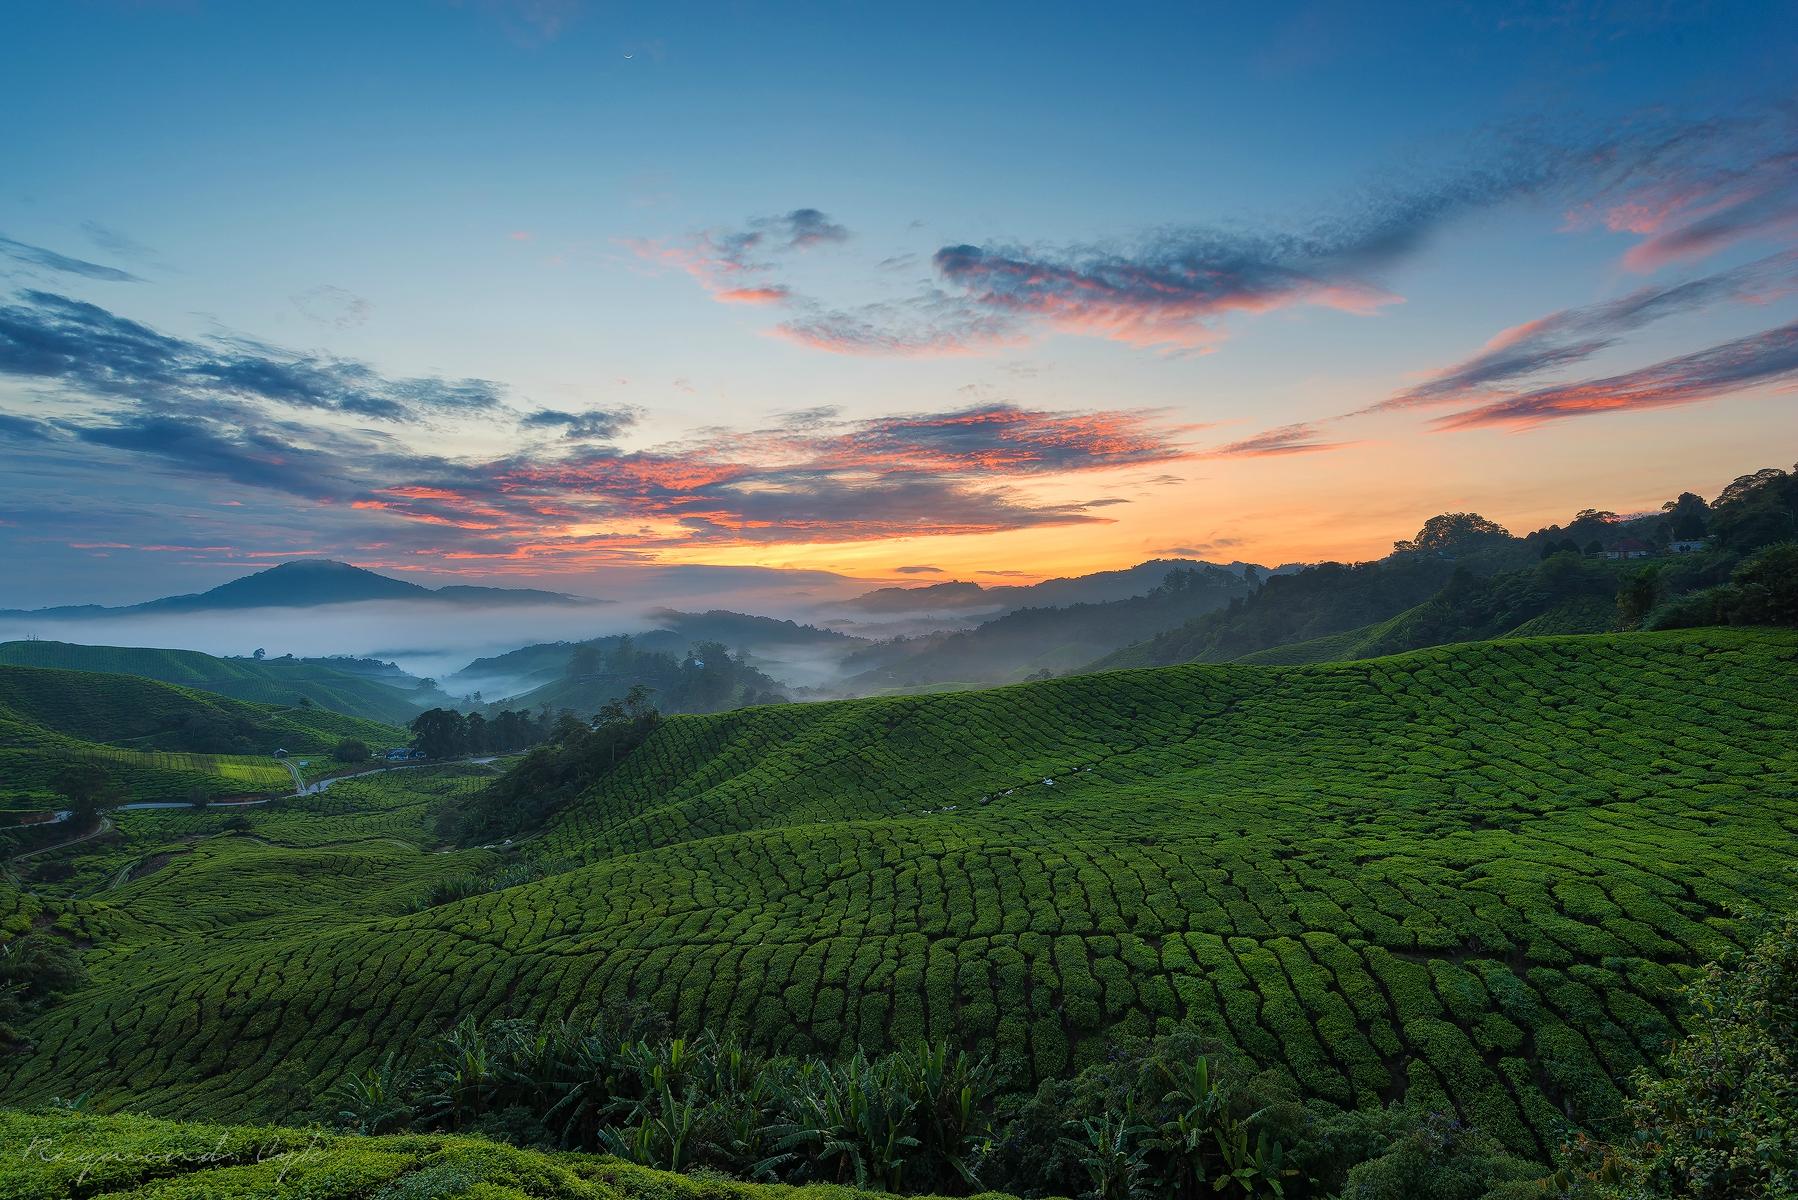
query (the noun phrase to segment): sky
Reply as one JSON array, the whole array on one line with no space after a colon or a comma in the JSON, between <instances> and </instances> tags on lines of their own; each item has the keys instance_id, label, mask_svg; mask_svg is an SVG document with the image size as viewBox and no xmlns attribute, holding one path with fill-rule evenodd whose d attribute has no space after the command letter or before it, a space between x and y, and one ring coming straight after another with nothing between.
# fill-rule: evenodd
<instances>
[{"instance_id":1,"label":"sky","mask_svg":"<svg viewBox=\"0 0 1798 1200\"><path fill-rule=\"evenodd\" d=\"M1634 512L1798 455L1798 10L1786 3L1093 4L605 4L575 0L398 0L381 4L70 1L9 5L0 25L0 554L0 607L127 602L201 589L288 558L331 557L426 581L482 580L607 595L695 566L834 573L860 579L1018 581L1179 556L1271 563L1378 557L1437 511L1476 510L1522 533L1591 506Z\"/></svg>"}]
</instances>

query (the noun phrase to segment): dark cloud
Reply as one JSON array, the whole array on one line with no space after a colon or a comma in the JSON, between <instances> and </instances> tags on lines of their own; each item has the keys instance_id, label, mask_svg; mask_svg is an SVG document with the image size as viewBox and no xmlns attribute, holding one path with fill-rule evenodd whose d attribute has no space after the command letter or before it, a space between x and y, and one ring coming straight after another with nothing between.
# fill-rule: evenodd
<instances>
[{"instance_id":1,"label":"dark cloud","mask_svg":"<svg viewBox=\"0 0 1798 1200\"><path fill-rule=\"evenodd\" d=\"M270 489L313 500L341 499L345 491L328 456L307 450L266 431L223 426L207 420L166 415L132 416L110 425L81 428L76 435L89 444L144 454L160 460L184 473Z\"/></svg>"},{"instance_id":2,"label":"dark cloud","mask_svg":"<svg viewBox=\"0 0 1798 1200\"><path fill-rule=\"evenodd\" d=\"M636 422L639 414L635 409L624 408L611 410L588 410L578 413L559 410L539 410L521 418L521 424L529 428L561 428L568 439L611 440Z\"/></svg>"},{"instance_id":3,"label":"dark cloud","mask_svg":"<svg viewBox=\"0 0 1798 1200\"><path fill-rule=\"evenodd\" d=\"M1722 300L1766 301L1791 290L1798 281L1798 253L1785 253L1704 277L1673 284L1643 287L1617 299L1557 312L1502 332L1491 340L1483 352L1363 412L1486 399L1494 388L1586 359L1616 344L1622 336L1663 318L1697 310Z\"/></svg>"},{"instance_id":4,"label":"dark cloud","mask_svg":"<svg viewBox=\"0 0 1798 1200\"><path fill-rule=\"evenodd\" d=\"M1440 418L1434 423L1445 430L1492 426L1528 427L1563 418L1609 412L1635 411L1692 404L1798 376L1798 321L1617 376L1542 388Z\"/></svg>"},{"instance_id":5,"label":"dark cloud","mask_svg":"<svg viewBox=\"0 0 1798 1200\"><path fill-rule=\"evenodd\" d=\"M935 574L942 573L942 568L930 565L908 565L892 568L893 573L904 574Z\"/></svg>"},{"instance_id":6,"label":"dark cloud","mask_svg":"<svg viewBox=\"0 0 1798 1200\"><path fill-rule=\"evenodd\" d=\"M1210 457L1263 457L1327 451L1346 447L1354 443L1327 440L1315 424L1297 423L1267 430L1250 438L1214 448L1204 453Z\"/></svg>"},{"instance_id":7,"label":"dark cloud","mask_svg":"<svg viewBox=\"0 0 1798 1200\"><path fill-rule=\"evenodd\" d=\"M37 441L48 440L52 435L52 427L40 420L14 414L0 413L0 436L21 441Z\"/></svg>"},{"instance_id":8,"label":"dark cloud","mask_svg":"<svg viewBox=\"0 0 1798 1200\"><path fill-rule=\"evenodd\" d=\"M825 214L814 208L803 208L793 210L781 217L766 219L759 223L762 228L769 230L784 241L786 248L802 249L814 245L847 241L851 235L846 227L830 220Z\"/></svg>"},{"instance_id":9,"label":"dark cloud","mask_svg":"<svg viewBox=\"0 0 1798 1200\"><path fill-rule=\"evenodd\" d=\"M140 277L123 270L63 255L54 251L0 236L0 253L29 265L96 280L112 282L141 282Z\"/></svg>"},{"instance_id":10,"label":"dark cloud","mask_svg":"<svg viewBox=\"0 0 1798 1200\"><path fill-rule=\"evenodd\" d=\"M27 291L12 305L0 306L0 373L42 379L88 393L170 405L225 396L397 421L432 412L469 412L495 408L502 400L499 385L481 379L391 378L358 361L297 354L247 341L214 340L210 345L168 336L95 305L51 293Z\"/></svg>"}]
</instances>

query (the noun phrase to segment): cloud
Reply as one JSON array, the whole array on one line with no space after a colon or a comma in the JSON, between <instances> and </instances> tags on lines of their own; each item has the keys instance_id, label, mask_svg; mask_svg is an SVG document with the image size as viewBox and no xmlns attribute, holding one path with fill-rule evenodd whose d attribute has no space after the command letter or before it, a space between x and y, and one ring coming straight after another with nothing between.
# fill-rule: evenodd
<instances>
[{"instance_id":1,"label":"cloud","mask_svg":"<svg viewBox=\"0 0 1798 1200\"><path fill-rule=\"evenodd\" d=\"M1187 545L1169 546L1156 552L1161 555L1186 558L1202 559L1222 551L1230 551L1242 546L1244 538L1233 536L1215 536L1208 540Z\"/></svg>"},{"instance_id":2,"label":"cloud","mask_svg":"<svg viewBox=\"0 0 1798 1200\"><path fill-rule=\"evenodd\" d=\"M1224 338L1231 317L1314 307L1367 315L1399 301L1384 277L1419 255L1435 237L1468 218L1505 205L1548 202L1629 222L1652 239L1631 254L1639 267L1708 253L1743 237L1798 228L1798 165L1789 116L1777 111L1718 121L1635 120L1598 132L1579 132L1563 121L1548 131L1520 126L1492 129L1470 140L1459 161L1432 171L1394 171L1309 220L1270 225L1168 227L1142 236L1074 245L995 241L943 245L931 258L938 285L902 302L827 309L781 325L777 332L803 345L838 353L900 355L969 353L1046 332L1095 337L1167 352L1207 351Z\"/></svg>"},{"instance_id":3,"label":"cloud","mask_svg":"<svg viewBox=\"0 0 1798 1200\"><path fill-rule=\"evenodd\" d=\"M0 236L0 253L29 265L96 280L112 282L142 282L140 277L123 270L71 257L43 248Z\"/></svg>"},{"instance_id":4,"label":"cloud","mask_svg":"<svg viewBox=\"0 0 1798 1200\"><path fill-rule=\"evenodd\" d=\"M190 474L280 491L316 501L339 498L344 491L328 458L264 430L234 428L204 419L166 415L144 415L125 418L111 425L83 428L76 435L89 444L150 455Z\"/></svg>"},{"instance_id":5,"label":"cloud","mask_svg":"<svg viewBox=\"0 0 1798 1200\"><path fill-rule=\"evenodd\" d=\"M1798 232L1798 140L1798 109L1787 108L1764 117L1713 123L1702 140L1696 140L1645 181L1614 189L1576 211L1570 222L1576 227L1596 222L1613 231L1639 234L1643 239L1623 256L1624 267L1645 273L1678 262L1704 258L1743 241L1762 237L1790 242Z\"/></svg>"},{"instance_id":6,"label":"cloud","mask_svg":"<svg viewBox=\"0 0 1798 1200\"><path fill-rule=\"evenodd\" d=\"M775 334L800 345L837 354L904 357L941 357L973 354L1023 340L1019 322L1011 315L984 311L962 298L935 289L899 304L881 303L841 309L822 309L776 326Z\"/></svg>"},{"instance_id":7,"label":"cloud","mask_svg":"<svg viewBox=\"0 0 1798 1200\"><path fill-rule=\"evenodd\" d=\"M713 293L714 299L722 303L758 305L783 303L791 297L790 290L784 285L766 286L722 289Z\"/></svg>"},{"instance_id":8,"label":"cloud","mask_svg":"<svg viewBox=\"0 0 1798 1200\"><path fill-rule=\"evenodd\" d=\"M652 239L630 239L625 242L639 257L687 272L720 302L759 304L786 302L792 296L787 286L754 281L771 269L777 256L849 240L850 231L815 208L800 208L781 215L753 218L739 228L703 230L675 243Z\"/></svg>"},{"instance_id":9,"label":"cloud","mask_svg":"<svg viewBox=\"0 0 1798 1200\"><path fill-rule=\"evenodd\" d=\"M801 249L820 244L844 242L851 236L847 228L830 220L824 213L812 208L796 209L781 217L763 219L758 226L771 231L778 237L784 238L786 248Z\"/></svg>"},{"instance_id":10,"label":"cloud","mask_svg":"<svg viewBox=\"0 0 1798 1200\"><path fill-rule=\"evenodd\" d=\"M1623 374L1600 379L1541 388L1437 419L1434 424L1444 430L1495 426L1528 428L1553 420L1596 413L1643 410L1693 404L1798 375L1798 321Z\"/></svg>"},{"instance_id":11,"label":"cloud","mask_svg":"<svg viewBox=\"0 0 1798 1200\"><path fill-rule=\"evenodd\" d=\"M943 573L941 568L929 565L909 565L892 568L893 572L899 574L938 574Z\"/></svg>"},{"instance_id":12,"label":"cloud","mask_svg":"<svg viewBox=\"0 0 1798 1200\"><path fill-rule=\"evenodd\" d=\"M92 220L82 222L81 229L90 241L107 252L128 258L141 260L153 257L155 252L127 234Z\"/></svg>"},{"instance_id":13,"label":"cloud","mask_svg":"<svg viewBox=\"0 0 1798 1200\"><path fill-rule=\"evenodd\" d=\"M497 408L503 395L498 385L485 380L387 376L358 361L301 354L242 339L213 339L207 344L165 335L95 305L42 291L26 291L11 305L0 305L0 374L39 379L84 393L173 406L226 397L256 400L295 408L329 410L369 418L403 421L431 412L464 413Z\"/></svg>"},{"instance_id":14,"label":"cloud","mask_svg":"<svg viewBox=\"0 0 1798 1200\"><path fill-rule=\"evenodd\" d=\"M39 441L48 440L52 434L51 427L39 420L14 414L0 413L0 436L20 441Z\"/></svg>"},{"instance_id":15,"label":"cloud","mask_svg":"<svg viewBox=\"0 0 1798 1200\"><path fill-rule=\"evenodd\" d=\"M1617 344L1622 335L1664 318L1694 311L1723 300L1764 302L1790 292L1798 282L1798 253L1784 253L1718 273L1673 284L1646 286L1619 298L1577 308L1561 310L1504 331L1491 338L1482 352L1362 412L1374 412L1425 405L1454 403L1489 397L1497 386L1582 361Z\"/></svg>"},{"instance_id":16,"label":"cloud","mask_svg":"<svg viewBox=\"0 0 1798 1200\"><path fill-rule=\"evenodd\" d=\"M520 423L527 428L558 427L564 429L564 438L576 439L612 440L637 421L640 412L632 407L608 410L588 410L578 413L556 410L539 410L523 417Z\"/></svg>"},{"instance_id":17,"label":"cloud","mask_svg":"<svg viewBox=\"0 0 1798 1200\"><path fill-rule=\"evenodd\" d=\"M367 299L345 289L329 285L321 285L293 295L290 299L295 308L310 320L342 330L358 327L366 322L373 306Z\"/></svg>"},{"instance_id":18,"label":"cloud","mask_svg":"<svg viewBox=\"0 0 1798 1200\"><path fill-rule=\"evenodd\" d=\"M1264 457L1328 451L1342 448L1355 444L1350 442L1326 440L1316 425L1309 423L1298 423L1270 429L1247 439L1214 448L1204 453L1208 457Z\"/></svg>"}]
</instances>

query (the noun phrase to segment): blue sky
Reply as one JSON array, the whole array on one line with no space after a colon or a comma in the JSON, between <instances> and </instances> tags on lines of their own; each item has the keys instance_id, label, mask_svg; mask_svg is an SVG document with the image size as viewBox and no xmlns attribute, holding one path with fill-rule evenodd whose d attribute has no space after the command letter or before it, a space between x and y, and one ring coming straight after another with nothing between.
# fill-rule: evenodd
<instances>
[{"instance_id":1,"label":"blue sky","mask_svg":"<svg viewBox=\"0 0 1798 1200\"><path fill-rule=\"evenodd\" d=\"M399 571L577 583L666 562L818 568L883 579L907 565L1052 573L1115 566L1178 549L1268 561L1373 555L1436 510L1472 508L1524 529L1590 504L1626 509L1798 456L1791 388L1795 222L1793 9L1784 4L1144 5L616 5L468 0L464 4L26 4L9 9L0 43L0 97L9 112L0 228L0 542L21 571L0 587L0 605L136 598L205 586L284 557L322 554Z\"/></svg>"}]
</instances>

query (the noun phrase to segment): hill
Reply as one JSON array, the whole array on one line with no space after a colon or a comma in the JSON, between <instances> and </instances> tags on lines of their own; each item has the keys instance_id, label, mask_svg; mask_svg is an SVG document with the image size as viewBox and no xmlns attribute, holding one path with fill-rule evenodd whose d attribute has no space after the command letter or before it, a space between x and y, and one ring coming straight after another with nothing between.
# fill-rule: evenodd
<instances>
[{"instance_id":1,"label":"hill","mask_svg":"<svg viewBox=\"0 0 1798 1200\"><path fill-rule=\"evenodd\" d=\"M797 654L807 658L820 654L830 657L864 644L863 640L832 630L786 620L714 609L699 614L663 608L650 614L658 627L640 633L611 635L574 642L539 643L473 661L443 680L444 687L460 692L480 691L492 697L517 694L560 678L567 670L572 653L583 645L605 655L625 647L681 657L697 642L722 642L733 650L745 650L758 660Z\"/></svg>"},{"instance_id":2,"label":"hill","mask_svg":"<svg viewBox=\"0 0 1798 1200\"><path fill-rule=\"evenodd\" d=\"M294 560L227 582L201 593L166 597L134 605L115 607L88 605L32 610L4 610L0 615L78 616L239 610L267 607L304 607L372 601L418 601L461 605L540 604L568 605L600 603L587 598L540 590L454 585L432 589L348 564L329 560Z\"/></svg>"},{"instance_id":3,"label":"hill","mask_svg":"<svg viewBox=\"0 0 1798 1200\"><path fill-rule=\"evenodd\" d=\"M1220 567L1171 568L1146 594L1102 602L1018 608L968 630L939 633L875 644L845 657L843 666L854 673L838 687L851 695L951 685L972 686L1017 682L1032 674L1051 675L1079 668L1106 652L1154 635L1253 594L1251 582Z\"/></svg>"},{"instance_id":4,"label":"hill","mask_svg":"<svg viewBox=\"0 0 1798 1200\"><path fill-rule=\"evenodd\" d=\"M278 791L290 786L290 774L271 754L277 747L297 753L324 753L344 738L359 738L374 746L405 740L402 730L316 708L275 709L134 677L0 665L0 810L31 812L68 803L63 797L71 767L92 766L111 782L105 802L182 801L192 797Z\"/></svg>"},{"instance_id":5,"label":"hill","mask_svg":"<svg viewBox=\"0 0 1798 1200\"><path fill-rule=\"evenodd\" d=\"M944 581L910 587L889 587L872 590L842 603L841 607L868 614L943 613L972 610L995 611L1020 607L1056 607L1080 604L1100 604L1144 595L1161 585L1171 571L1219 572L1237 577L1259 578L1270 573L1268 568L1240 562L1221 565L1194 559L1172 558L1148 560L1130 567L1069 577L1057 577L1028 585L986 585L961 581Z\"/></svg>"},{"instance_id":6,"label":"hill","mask_svg":"<svg viewBox=\"0 0 1798 1200\"><path fill-rule=\"evenodd\" d=\"M91 942L88 983L27 1026L37 1051L0 1063L0 1096L16 1104L93 1089L94 1104L214 1118L280 1102L269 1079L311 1093L462 1017L589 1015L608 1000L638 999L687 1029L733 1027L772 1050L832 1052L938 1037L993 1053L1015 1079L1050 1078L1103 1058L1107 1037L1182 1024L1272 1070L1306 1094L1368 1109L1402 1096L1481 1127L1541 1162L1572 1120L1592 1126L1618 1111L1618 1081L1660 1053L1681 1019L1671 999L1682 976L1741 937L1729 907L1790 901L1789 851L1798 796L1798 633L1746 628L1473 643L1363 661L1294 667L1202 665L1081 676L984 692L765 707L666 720L618 766L588 765L597 783L513 847L428 854L423 833L345 844L378 792L323 796L341 815L287 821L294 849L229 836L188 844L172 864L64 913L59 923ZM136 814L120 830L146 851L216 816ZM506 874L419 905L425 883L509 864ZM324 889L304 896L291 885L300 869Z\"/></svg>"},{"instance_id":7,"label":"hill","mask_svg":"<svg viewBox=\"0 0 1798 1200\"><path fill-rule=\"evenodd\" d=\"M437 692L419 690L419 681L389 665L359 659L221 658L195 651L171 649L82 645L48 640L0 642L0 665L31 666L137 676L257 703L286 706L308 703L346 715L401 726L422 710L448 698Z\"/></svg>"},{"instance_id":8,"label":"hill","mask_svg":"<svg viewBox=\"0 0 1798 1200\"><path fill-rule=\"evenodd\" d=\"M1732 623L1795 623L1751 599L1745 606L1728 589L1739 570L1767 577L1752 585L1764 591L1773 578L1791 579L1786 559L1762 561L1792 539L1798 504L1798 474L1770 468L1734 480L1711 505L1689 491L1665 503L1660 512L1625 517L1592 509L1519 538L1475 513L1436 515L1385 559L1349 565L1325 563L1270 579L1258 594L1098 659L1089 669L1154 666L1190 661L1296 663L1378 655L1451 642L1498 637Z\"/></svg>"}]
</instances>

